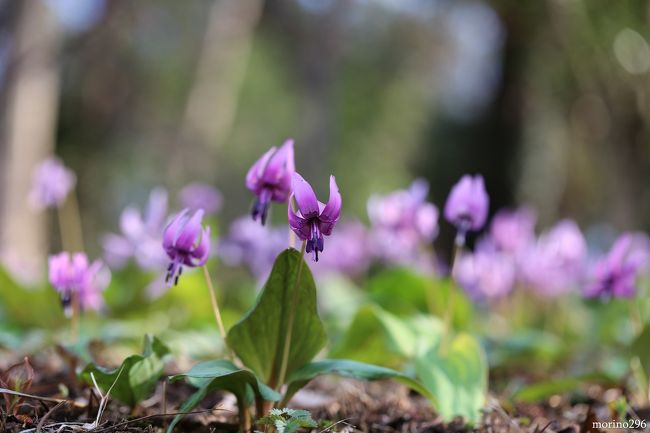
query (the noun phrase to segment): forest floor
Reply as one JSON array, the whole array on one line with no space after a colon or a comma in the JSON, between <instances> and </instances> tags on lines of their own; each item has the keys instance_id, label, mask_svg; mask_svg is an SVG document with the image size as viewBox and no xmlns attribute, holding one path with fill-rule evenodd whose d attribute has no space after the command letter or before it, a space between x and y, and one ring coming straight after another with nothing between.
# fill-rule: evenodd
<instances>
[{"instance_id":1,"label":"forest floor","mask_svg":"<svg viewBox=\"0 0 650 433\"><path fill-rule=\"evenodd\" d=\"M313 381L293 399L291 406L309 410L314 418L322 424L314 433L340 432L397 433L438 433L459 432L512 433L567 433L636 431L631 429L598 429L593 422L612 420L611 405L605 404L607 389L599 390L600 397L577 402L567 396L557 395L540 404L500 404L497 398L492 397L480 423L472 428L460 420L444 423L433 411L428 401L398 384L387 381L367 383L344 379L320 378ZM110 400L98 423L97 418L99 399L95 390L79 383L74 375L69 374L64 359L41 356L32 361L35 373L33 384L26 393L48 399L61 399L65 402L24 398L19 412L9 416L0 398L0 431L10 433L98 432L105 433L163 433L180 405L194 392L192 387L182 383L166 384L161 381L152 397L133 410L115 401ZM237 432L236 402L230 394L216 393L209 396L176 427L176 432ZM648 418L648 413L644 411L638 416Z\"/></svg>"}]
</instances>

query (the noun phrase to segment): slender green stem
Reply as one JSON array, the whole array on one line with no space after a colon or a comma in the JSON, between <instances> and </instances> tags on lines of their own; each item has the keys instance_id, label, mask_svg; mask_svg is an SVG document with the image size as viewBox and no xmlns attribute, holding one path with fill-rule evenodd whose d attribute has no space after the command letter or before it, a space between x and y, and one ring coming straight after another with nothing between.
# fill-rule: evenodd
<instances>
[{"instance_id":1,"label":"slender green stem","mask_svg":"<svg viewBox=\"0 0 650 433\"><path fill-rule=\"evenodd\" d=\"M296 311L298 309L299 287L304 260L304 254L306 245L306 241L303 240L300 252L298 267L296 274L296 278L293 286L292 293L293 298L292 306L289 311L287 330L283 348L283 352L279 376L278 377L278 382L276 385L277 389L281 388L286 378L286 373L288 365L288 360L290 352L290 347L292 336L293 327L295 319Z\"/></svg>"},{"instance_id":2,"label":"slender green stem","mask_svg":"<svg viewBox=\"0 0 650 433\"><path fill-rule=\"evenodd\" d=\"M221 315L216 296L216 292L213 285L209 272L206 265L202 266L202 267L207 286L210 296L211 304L212 308L218 328L225 346L226 343L226 333L225 328L222 321Z\"/></svg>"},{"instance_id":3,"label":"slender green stem","mask_svg":"<svg viewBox=\"0 0 650 433\"><path fill-rule=\"evenodd\" d=\"M250 412L249 408L246 402L241 400L238 397L238 404L239 420L240 432L244 433L248 433L252 431L252 426Z\"/></svg>"},{"instance_id":4,"label":"slender green stem","mask_svg":"<svg viewBox=\"0 0 650 433\"><path fill-rule=\"evenodd\" d=\"M447 346L449 342L451 330L453 326L453 320L455 304L455 286L454 281L456 266L464 246L464 237L457 236L456 241L454 244L454 249L452 259L450 275L452 280L452 284L449 285L447 296L447 303L444 321L444 331L441 345L440 346L442 352L446 351Z\"/></svg>"}]
</instances>

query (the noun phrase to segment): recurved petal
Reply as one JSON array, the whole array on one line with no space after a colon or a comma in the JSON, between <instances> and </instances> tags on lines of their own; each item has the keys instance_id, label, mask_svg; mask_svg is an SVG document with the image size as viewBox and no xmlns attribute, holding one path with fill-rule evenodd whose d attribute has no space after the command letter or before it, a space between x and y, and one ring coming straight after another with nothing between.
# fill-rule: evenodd
<instances>
[{"instance_id":1,"label":"recurved petal","mask_svg":"<svg viewBox=\"0 0 650 433\"><path fill-rule=\"evenodd\" d=\"M332 175L330 178L330 191L329 200L327 204L320 214L320 219L326 221L332 222L336 222L340 216L342 204L342 200L341 195L334 176Z\"/></svg>"},{"instance_id":2,"label":"recurved petal","mask_svg":"<svg viewBox=\"0 0 650 433\"><path fill-rule=\"evenodd\" d=\"M292 177L292 188L296 201L298 207L302 215L305 219L309 219L319 215L319 210L318 201L315 193L310 184L298 173L294 173Z\"/></svg>"},{"instance_id":3,"label":"recurved petal","mask_svg":"<svg viewBox=\"0 0 650 433\"><path fill-rule=\"evenodd\" d=\"M263 174L262 173L262 178L265 183L275 184L288 174L290 176L294 171L294 163L293 140L289 138L271 157Z\"/></svg>"},{"instance_id":4,"label":"recurved petal","mask_svg":"<svg viewBox=\"0 0 650 433\"><path fill-rule=\"evenodd\" d=\"M178 237L175 243L175 247L182 250L188 251L192 250L194 245L202 230L201 224L204 212L203 209L198 209L180 230Z\"/></svg>"},{"instance_id":5,"label":"recurved petal","mask_svg":"<svg viewBox=\"0 0 650 433\"><path fill-rule=\"evenodd\" d=\"M166 251L173 247L181 229L185 225L187 218L188 209L184 209L171 220L165 229L163 233L163 247Z\"/></svg>"},{"instance_id":6,"label":"recurved petal","mask_svg":"<svg viewBox=\"0 0 650 433\"><path fill-rule=\"evenodd\" d=\"M210 248L210 227L206 227L203 231L201 235L201 239L199 245L192 251L191 255L193 259L191 265L194 266L201 266L205 264L209 256Z\"/></svg>"},{"instance_id":7,"label":"recurved petal","mask_svg":"<svg viewBox=\"0 0 650 433\"><path fill-rule=\"evenodd\" d=\"M289 198L288 213L288 219L290 228L292 229L301 240L306 240L310 238L310 227L308 221L295 213L291 205L293 195Z\"/></svg>"},{"instance_id":8,"label":"recurved petal","mask_svg":"<svg viewBox=\"0 0 650 433\"><path fill-rule=\"evenodd\" d=\"M249 190L256 192L259 187L261 178L263 176L270 159L276 151L278 149L276 147L272 147L257 160L251 167L248 172L246 176L246 185Z\"/></svg>"}]
</instances>

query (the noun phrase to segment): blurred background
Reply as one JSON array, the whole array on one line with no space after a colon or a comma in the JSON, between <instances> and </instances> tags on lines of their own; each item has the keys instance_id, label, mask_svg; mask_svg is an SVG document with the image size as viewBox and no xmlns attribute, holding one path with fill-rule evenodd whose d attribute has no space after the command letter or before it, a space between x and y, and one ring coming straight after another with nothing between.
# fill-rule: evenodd
<instances>
[{"instance_id":1,"label":"blurred background","mask_svg":"<svg viewBox=\"0 0 650 433\"><path fill-rule=\"evenodd\" d=\"M563 217L573 218L588 230L650 229L650 46L650 4L645 1L610 1L552 0L531 2L460 0L254 0L220 1L0 0L0 248L38 261L61 247L47 212L34 212L26 203L35 164L55 153L75 172L86 247L93 256L101 253L100 234L118 230L119 213L129 203L145 204L151 189L159 185L174 193L190 182L199 181L217 186L223 194L222 225L247 212L252 200L242 181L249 166L266 150L292 136L296 141L296 166L321 195L327 192L327 175L334 172L344 197L344 213L366 220L366 202L371 193L407 187L416 176L430 181L430 199L441 207L451 186L466 172L484 174L493 212L502 206L529 205L537 210L541 228ZM451 228L442 223L441 248L451 244ZM276 224L285 210L275 208Z\"/></svg>"}]
</instances>

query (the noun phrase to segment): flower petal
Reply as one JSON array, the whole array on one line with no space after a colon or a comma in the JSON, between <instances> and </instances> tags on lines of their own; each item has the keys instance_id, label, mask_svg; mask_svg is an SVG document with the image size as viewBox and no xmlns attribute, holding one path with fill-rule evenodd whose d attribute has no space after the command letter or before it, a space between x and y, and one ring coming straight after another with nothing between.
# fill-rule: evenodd
<instances>
[{"instance_id":1,"label":"flower petal","mask_svg":"<svg viewBox=\"0 0 650 433\"><path fill-rule=\"evenodd\" d=\"M276 184L281 181L283 177L287 174L291 175L294 171L294 161L293 140L289 138L271 157L261 177L262 177L263 182L271 184Z\"/></svg>"},{"instance_id":2,"label":"flower petal","mask_svg":"<svg viewBox=\"0 0 650 433\"><path fill-rule=\"evenodd\" d=\"M310 226L307 220L296 214L292 208L291 202L292 195L289 200L288 211L288 219L290 228L292 229L301 240L306 240L310 238L311 233Z\"/></svg>"},{"instance_id":3,"label":"flower petal","mask_svg":"<svg viewBox=\"0 0 650 433\"><path fill-rule=\"evenodd\" d=\"M201 222L203 217L204 211L199 208L180 230L179 235L174 245L178 249L188 251L192 249L197 239L201 232Z\"/></svg>"},{"instance_id":4,"label":"flower petal","mask_svg":"<svg viewBox=\"0 0 650 433\"><path fill-rule=\"evenodd\" d=\"M210 228L208 225L203 231L201 235L201 239L199 244L194 251L192 251L191 255L194 260L192 260L191 266L201 266L205 264L209 256L210 246Z\"/></svg>"},{"instance_id":5,"label":"flower petal","mask_svg":"<svg viewBox=\"0 0 650 433\"><path fill-rule=\"evenodd\" d=\"M334 176L332 175L330 178L330 191L329 200L327 204L320 214L320 219L326 221L331 222L335 222L339 219L341 211L342 204L342 200L341 195Z\"/></svg>"},{"instance_id":6,"label":"flower petal","mask_svg":"<svg viewBox=\"0 0 650 433\"><path fill-rule=\"evenodd\" d=\"M256 192L261 185L260 181L263 175L269 161L278 148L272 147L257 160L251 167L248 172L246 176L246 185L249 190Z\"/></svg>"},{"instance_id":7,"label":"flower petal","mask_svg":"<svg viewBox=\"0 0 650 433\"><path fill-rule=\"evenodd\" d=\"M319 210L318 201L315 193L310 184L298 173L294 173L292 177L292 185L293 193L295 197L297 205L304 219L309 219L319 215Z\"/></svg>"},{"instance_id":8,"label":"flower petal","mask_svg":"<svg viewBox=\"0 0 650 433\"><path fill-rule=\"evenodd\" d=\"M178 236L179 231L185 224L187 217L188 209L183 209L180 213L173 218L167 226L164 231L163 238L163 247L167 252L173 247Z\"/></svg>"}]
</instances>

